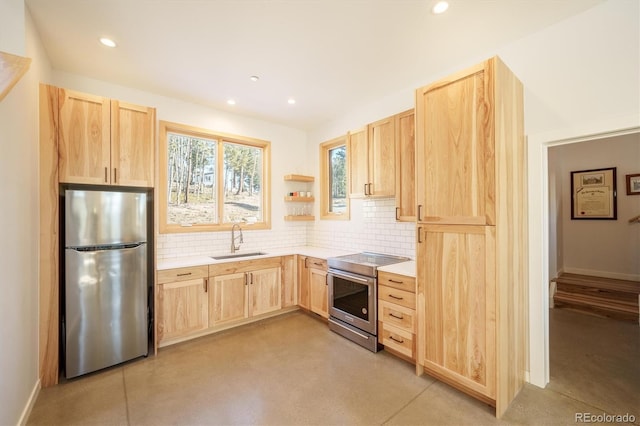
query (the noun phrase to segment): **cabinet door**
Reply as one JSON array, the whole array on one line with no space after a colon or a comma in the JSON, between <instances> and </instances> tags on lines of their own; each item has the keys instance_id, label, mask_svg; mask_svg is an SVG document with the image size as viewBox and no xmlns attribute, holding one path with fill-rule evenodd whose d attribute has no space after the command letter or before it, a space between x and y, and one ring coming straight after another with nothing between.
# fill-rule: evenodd
<instances>
[{"instance_id":1,"label":"cabinet door","mask_svg":"<svg viewBox=\"0 0 640 426\"><path fill-rule=\"evenodd\" d=\"M458 224L494 225L495 221L494 203L495 195L493 136L493 122L491 73L484 63L465 72L416 91L416 111L418 162L422 165L418 170L417 202L420 208L418 221Z\"/></svg>"},{"instance_id":2,"label":"cabinet door","mask_svg":"<svg viewBox=\"0 0 640 426\"><path fill-rule=\"evenodd\" d=\"M157 308L158 314L158 339L160 343L185 336L198 331L205 330L208 326L208 309L207 286L208 282L206 277L158 285L158 304Z\"/></svg>"},{"instance_id":3,"label":"cabinet door","mask_svg":"<svg viewBox=\"0 0 640 426\"><path fill-rule=\"evenodd\" d=\"M418 310L421 314L419 320L419 363L436 376L443 377L490 398L495 398L496 362L495 243L495 227L466 225L427 225L418 229L421 241L418 245Z\"/></svg>"},{"instance_id":4,"label":"cabinet door","mask_svg":"<svg viewBox=\"0 0 640 426\"><path fill-rule=\"evenodd\" d=\"M369 190L369 186L368 169L369 165L367 135L367 129L365 128L358 131L348 133L348 151L347 155L349 166L349 196L352 198L361 198L368 194Z\"/></svg>"},{"instance_id":5,"label":"cabinet door","mask_svg":"<svg viewBox=\"0 0 640 426\"><path fill-rule=\"evenodd\" d=\"M394 116L372 123L368 127L369 184L368 191L368 196L389 197L395 195L396 179L396 156L395 141L395 119Z\"/></svg>"},{"instance_id":6,"label":"cabinet door","mask_svg":"<svg viewBox=\"0 0 640 426\"><path fill-rule=\"evenodd\" d=\"M282 295L281 299L283 308L297 305L297 290L295 276L295 260L294 256L282 256Z\"/></svg>"},{"instance_id":7,"label":"cabinet door","mask_svg":"<svg viewBox=\"0 0 640 426\"><path fill-rule=\"evenodd\" d=\"M63 89L58 89L59 124L58 129L59 151L59 181L67 183L96 184L109 184L111 179L110 172L110 99Z\"/></svg>"},{"instance_id":8,"label":"cabinet door","mask_svg":"<svg viewBox=\"0 0 640 426\"><path fill-rule=\"evenodd\" d=\"M232 274L218 276L211 278L210 305L210 314L209 319L211 327L228 322L243 319L248 317L248 307L247 300L248 290L247 281L245 273L236 273Z\"/></svg>"},{"instance_id":9,"label":"cabinet door","mask_svg":"<svg viewBox=\"0 0 640 426\"><path fill-rule=\"evenodd\" d=\"M313 268L309 268L310 294L310 309L311 311L320 315L325 318L329 318L328 311L328 295L327 274L326 270L322 270Z\"/></svg>"},{"instance_id":10,"label":"cabinet door","mask_svg":"<svg viewBox=\"0 0 640 426\"><path fill-rule=\"evenodd\" d=\"M280 268L271 268L249 272L250 301L249 308L249 316L255 316L281 309L281 281Z\"/></svg>"},{"instance_id":11,"label":"cabinet door","mask_svg":"<svg viewBox=\"0 0 640 426\"><path fill-rule=\"evenodd\" d=\"M298 256L297 258L298 266L297 270L298 278L298 304L299 306L308 310L310 309L310 299L309 276L309 269L307 266L307 256Z\"/></svg>"},{"instance_id":12,"label":"cabinet door","mask_svg":"<svg viewBox=\"0 0 640 426\"><path fill-rule=\"evenodd\" d=\"M155 108L144 107L113 100L111 104L111 138L112 148L111 153L112 183L119 185L145 187L154 187L154 146Z\"/></svg>"},{"instance_id":13,"label":"cabinet door","mask_svg":"<svg viewBox=\"0 0 640 426\"><path fill-rule=\"evenodd\" d=\"M396 124L395 123L396 137L396 189L395 193L396 205L396 220L406 222L416 222L415 183L415 174L416 170L415 159L415 117L414 110L410 110L395 116Z\"/></svg>"}]
</instances>

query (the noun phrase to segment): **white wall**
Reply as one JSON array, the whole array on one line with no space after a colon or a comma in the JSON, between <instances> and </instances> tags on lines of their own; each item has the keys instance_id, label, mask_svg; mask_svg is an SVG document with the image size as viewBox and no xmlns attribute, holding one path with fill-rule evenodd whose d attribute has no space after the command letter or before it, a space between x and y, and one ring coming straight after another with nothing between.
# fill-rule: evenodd
<instances>
[{"instance_id":1,"label":"white wall","mask_svg":"<svg viewBox=\"0 0 640 426\"><path fill-rule=\"evenodd\" d=\"M0 340L5 347L0 353L0 425L12 425L22 421L29 403L37 392L38 386L38 231L39 224L38 205L38 86L39 80L46 80L49 66L28 13L25 20L25 8L22 0L3 0L0 4L0 51L29 57L33 60L29 71L0 104L0 181L3 202L0 212L0 268L3 272L0 288Z\"/></svg>"},{"instance_id":2,"label":"white wall","mask_svg":"<svg viewBox=\"0 0 640 426\"><path fill-rule=\"evenodd\" d=\"M608 277L612 278L640 280L640 225L628 223L628 219L640 214L640 195L626 195L626 175L640 173L640 133L632 134L552 147L549 151L549 169L554 163L559 171L557 188L560 193L563 213L558 224L558 233L562 233L562 243L558 250L563 256L558 268L567 272ZM571 184L570 173L574 171L604 168L617 167L617 220L571 220ZM549 230L554 230L551 222Z\"/></svg>"}]
</instances>

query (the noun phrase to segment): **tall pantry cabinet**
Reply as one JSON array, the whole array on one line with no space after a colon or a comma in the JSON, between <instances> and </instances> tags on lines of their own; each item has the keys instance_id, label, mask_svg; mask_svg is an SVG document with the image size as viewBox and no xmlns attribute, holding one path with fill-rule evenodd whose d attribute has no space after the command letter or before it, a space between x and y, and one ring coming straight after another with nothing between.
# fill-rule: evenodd
<instances>
[{"instance_id":1,"label":"tall pantry cabinet","mask_svg":"<svg viewBox=\"0 0 640 426\"><path fill-rule=\"evenodd\" d=\"M416 90L416 145L417 171L417 292L418 337L417 374L426 372L496 407L496 415L500 417L523 385L527 362L527 283L526 151L523 120L523 88L520 82L499 58L495 57L469 69Z\"/></svg>"}]
</instances>

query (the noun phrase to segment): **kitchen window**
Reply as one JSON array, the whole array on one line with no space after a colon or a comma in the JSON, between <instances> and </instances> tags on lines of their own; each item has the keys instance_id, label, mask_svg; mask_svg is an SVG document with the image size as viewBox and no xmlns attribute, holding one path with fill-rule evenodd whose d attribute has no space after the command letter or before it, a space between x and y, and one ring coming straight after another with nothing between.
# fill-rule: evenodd
<instances>
[{"instance_id":1,"label":"kitchen window","mask_svg":"<svg viewBox=\"0 0 640 426\"><path fill-rule=\"evenodd\" d=\"M344 136L325 142L320 145L321 206L321 219L345 220L349 220L350 214L348 192L348 185L347 138Z\"/></svg>"},{"instance_id":2,"label":"kitchen window","mask_svg":"<svg viewBox=\"0 0 640 426\"><path fill-rule=\"evenodd\" d=\"M161 233L229 230L234 223L250 225L252 229L270 229L269 195L270 191L269 173L270 161L270 142L245 137L229 135L175 123L160 121L160 179L158 191L159 197L159 228Z\"/></svg>"}]
</instances>

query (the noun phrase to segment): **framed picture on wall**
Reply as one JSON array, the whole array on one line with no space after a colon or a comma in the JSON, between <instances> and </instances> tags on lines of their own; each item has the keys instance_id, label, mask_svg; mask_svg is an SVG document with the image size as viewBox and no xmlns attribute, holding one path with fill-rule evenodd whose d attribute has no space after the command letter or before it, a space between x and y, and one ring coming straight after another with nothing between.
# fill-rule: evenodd
<instances>
[{"instance_id":1,"label":"framed picture on wall","mask_svg":"<svg viewBox=\"0 0 640 426\"><path fill-rule=\"evenodd\" d=\"M640 195L640 174L628 174L630 175L626 175L626 191L627 195Z\"/></svg>"},{"instance_id":2,"label":"framed picture on wall","mask_svg":"<svg viewBox=\"0 0 640 426\"><path fill-rule=\"evenodd\" d=\"M571 191L572 195L571 204L571 220L583 219L617 220L616 167L608 168L578 171L571 172Z\"/></svg>"}]
</instances>

